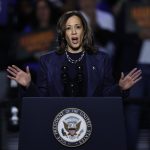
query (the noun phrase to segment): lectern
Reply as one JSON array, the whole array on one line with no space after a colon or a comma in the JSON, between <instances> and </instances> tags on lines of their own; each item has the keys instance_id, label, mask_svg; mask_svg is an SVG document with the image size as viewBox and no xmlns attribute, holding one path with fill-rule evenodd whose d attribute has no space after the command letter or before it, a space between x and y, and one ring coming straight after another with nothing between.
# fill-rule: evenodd
<instances>
[{"instance_id":1,"label":"lectern","mask_svg":"<svg viewBox=\"0 0 150 150\"><path fill-rule=\"evenodd\" d=\"M73 98L64 98L66 97L59 98L53 97L49 98L41 97L28 97L23 98L22 105L21 118L20 127L19 146L19 150L127 150L126 146L125 125L123 110L122 98L117 97L102 97L97 97Z\"/></svg>"}]
</instances>

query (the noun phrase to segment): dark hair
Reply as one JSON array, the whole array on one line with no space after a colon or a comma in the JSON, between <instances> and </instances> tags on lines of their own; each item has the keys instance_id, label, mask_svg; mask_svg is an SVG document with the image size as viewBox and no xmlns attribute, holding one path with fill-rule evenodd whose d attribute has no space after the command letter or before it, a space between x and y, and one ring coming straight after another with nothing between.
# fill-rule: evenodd
<instances>
[{"instance_id":1,"label":"dark hair","mask_svg":"<svg viewBox=\"0 0 150 150\"><path fill-rule=\"evenodd\" d=\"M58 43L58 47L57 52L58 54L62 54L64 53L66 48L67 42L65 38L65 26L68 19L69 18L73 16L76 16L80 18L83 26L84 31L83 44L83 49L88 52L91 53L96 53L97 49L94 46L94 41L92 32L90 27L83 15L78 11L69 11L65 13L64 13L60 19L59 20L57 24L57 28L58 38L57 36Z\"/></svg>"}]
</instances>

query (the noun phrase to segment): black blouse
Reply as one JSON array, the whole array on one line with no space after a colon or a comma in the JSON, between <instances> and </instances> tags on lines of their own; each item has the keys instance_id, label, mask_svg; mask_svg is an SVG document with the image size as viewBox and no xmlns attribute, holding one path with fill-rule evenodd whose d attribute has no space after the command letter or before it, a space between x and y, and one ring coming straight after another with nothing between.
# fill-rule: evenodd
<instances>
[{"instance_id":1,"label":"black blouse","mask_svg":"<svg viewBox=\"0 0 150 150\"><path fill-rule=\"evenodd\" d=\"M69 97L85 97L86 95L87 84L86 81L87 76L86 75L86 60L84 55L80 62L75 63L71 63L67 58L67 56L66 55L66 60L64 65L62 67L62 72L61 76L64 87L64 96ZM68 56L73 60L76 60L80 58L82 54L82 52L77 53L73 53L67 52Z\"/></svg>"}]
</instances>

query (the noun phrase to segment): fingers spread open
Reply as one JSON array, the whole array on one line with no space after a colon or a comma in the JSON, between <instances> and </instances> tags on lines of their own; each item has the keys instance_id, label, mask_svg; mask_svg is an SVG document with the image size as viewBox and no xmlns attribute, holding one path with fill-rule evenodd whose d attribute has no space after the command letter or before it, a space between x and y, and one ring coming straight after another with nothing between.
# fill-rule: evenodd
<instances>
[{"instance_id":1,"label":"fingers spread open","mask_svg":"<svg viewBox=\"0 0 150 150\"><path fill-rule=\"evenodd\" d=\"M133 75L132 78L134 80L135 80L141 76L142 72L140 71L139 71Z\"/></svg>"},{"instance_id":2,"label":"fingers spread open","mask_svg":"<svg viewBox=\"0 0 150 150\"><path fill-rule=\"evenodd\" d=\"M137 68L134 68L134 69L130 71L128 75L131 76L137 71Z\"/></svg>"},{"instance_id":3,"label":"fingers spread open","mask_svg":"<svg viewBox=\"0 0 150 150\"><path fill-rule=\"evenodd\" d=\"M18 71L18 72L22 70L21 69L15 65L12 65L12 67Z\"/></svg>"},{"instance_id":4,"label":"fingers spread open","mask_svg":"<svg viewBox=\"0 0 150 150\"><path fill-rule=\"evenodd\" d=\"M7 69L8 73L9 73L13 76L16 77L16 73L10 69L9 68Z\"/></svg>"},{"instance_id":5,"label":"fingers spread open","mask_svg":"<svg viewBox=\"0 0 150 150\"><path fill-rule=\"evenodd\" d=\"M138 83L137 82L142 79L141 75L140 77L135 80L134 83Z\"/></svg>"},{"instance_id":6,"label":"fingers spread open","mask_svg":"<svg viewBox=\"0 0 150 150\"><path fill-rule=\"evenodd\" d=\"M9 75L7 75L8 78L14 80L15 80L15 78Z\"/></svg>"},{"instance_id":7,"label":"fingers spread open","mask_svg":"<svg viewBox=\"0 0 150 150\"><path fill-rule=\"evenodd\" d=\"M140 73L141 75L142 71L140 70L138 70L134 72L131 76L132 78L138 74Z\"/></svg>"},{"instance_id":8,"label":"fingers spread open","mask_svg":"<svg viewBox=\"0 0 150 150\"><path fill-rule=\"evenodd\" d=\"M16 74L19 72L14 68L9 66L8 65L8 70L9 70L15 73Z\"/></svg>"}]
</instances>

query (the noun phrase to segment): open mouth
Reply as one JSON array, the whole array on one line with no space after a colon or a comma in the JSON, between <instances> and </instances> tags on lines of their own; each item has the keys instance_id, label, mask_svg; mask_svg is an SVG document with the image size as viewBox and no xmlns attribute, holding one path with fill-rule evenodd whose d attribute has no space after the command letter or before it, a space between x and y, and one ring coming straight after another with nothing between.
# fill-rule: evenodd
<instances>
[{"instance_id":1,"label":"open mouth","mask_svg":"<svg viewBox=\"0 0 150 150\"><path fill-rule=\"evenodd\" d=\"M72 37L71 39L73 44L77 44L78 42L78 37Z\"/></svg>"}]
</instances>

